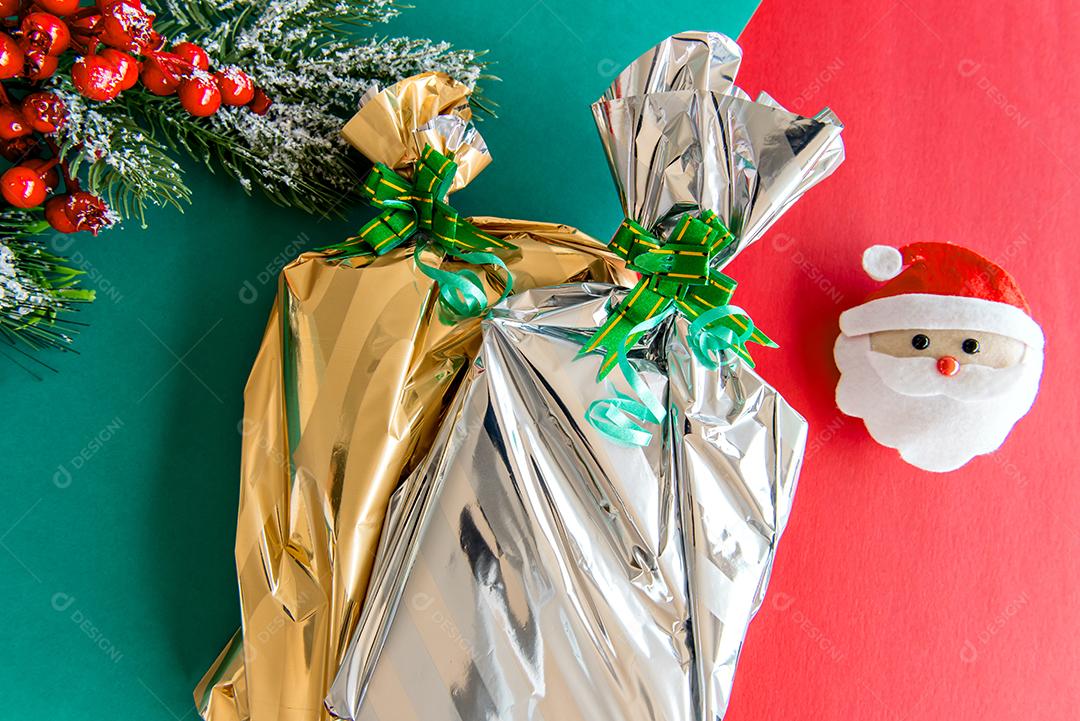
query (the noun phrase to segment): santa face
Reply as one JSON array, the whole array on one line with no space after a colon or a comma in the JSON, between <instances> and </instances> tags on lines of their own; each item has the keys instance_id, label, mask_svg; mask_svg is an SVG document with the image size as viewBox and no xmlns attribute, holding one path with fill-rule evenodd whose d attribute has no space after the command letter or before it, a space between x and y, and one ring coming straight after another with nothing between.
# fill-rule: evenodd
<instances>
[{"instance_id":1,"label":"santa face","mask_svg":"<svg viewBox=\"0 0 1080 721\"><path fill-rule=\"evenodd\" d=\"M839 335L834 353L841 376L837 391L837 402L843 413L863 419L869 432L879 443L898 450L905 461L926 470L943 472L958 468L976 456L998 449L1015 422L1029 411L1037 392L1043 364L1043 352L1016 339L992 333L957 330L918 329L882 331L855 336Z\"/></svg>"}]
</instances>

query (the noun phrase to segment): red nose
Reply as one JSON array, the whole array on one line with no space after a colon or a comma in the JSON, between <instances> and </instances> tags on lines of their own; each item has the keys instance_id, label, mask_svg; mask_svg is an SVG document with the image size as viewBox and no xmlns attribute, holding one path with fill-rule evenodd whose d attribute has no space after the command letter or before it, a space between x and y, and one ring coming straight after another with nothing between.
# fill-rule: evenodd
<instances>
[{"instance_id":1,"label":"red nose","mask_svg":"<svg viewBox=\"0 0 1080 721\"><path fill-rule=\"evenodd\" d=\"M942 375L949 376L955 375L960 370L960 365L956 358L949 356L943 356L937 360L937 369Z\"/></svg>"}]
</instances>

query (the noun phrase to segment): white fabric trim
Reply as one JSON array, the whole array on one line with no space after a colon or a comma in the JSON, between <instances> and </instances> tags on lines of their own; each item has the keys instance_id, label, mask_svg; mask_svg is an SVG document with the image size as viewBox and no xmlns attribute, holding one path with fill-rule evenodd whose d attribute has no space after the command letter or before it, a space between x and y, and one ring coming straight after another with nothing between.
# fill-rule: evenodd
<instances>
[{"instance_id":1,"label":"white fabric trim","mask_svg":"<svg viewBox=\"0 0 1080 721\"><path fill-rule=\"evenodd\" d=\"M872 279L883 282L890 280L899 275L903 267L903 259L901 251L893 247L884 245L875 245L866 249L862 257L862 265L864 270Z\"/></svg>"},{"instance_id":2,"label":"white fabric trim","mask_svg":"<svg viewBox=\"0 0 1080 721\"><path fill-rule=\"evenodd\" d=\"M876 299L846 311L840 315L840 329L846 336L856 336L886 330L923 329L966 329L995 333L1014 338L1034 348L1043 349L1044 337L1041 327L1022 310L1009 304L970 297L912 293Z\"/></svg>"}]
</instances>

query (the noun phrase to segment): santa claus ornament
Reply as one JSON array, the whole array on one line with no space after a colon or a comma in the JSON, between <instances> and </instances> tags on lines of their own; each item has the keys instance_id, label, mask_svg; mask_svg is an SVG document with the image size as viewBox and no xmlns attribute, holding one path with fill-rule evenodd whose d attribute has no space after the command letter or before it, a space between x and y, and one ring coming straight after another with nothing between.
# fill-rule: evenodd
<instances>
[{"instance_id":1,"label":"santa claus ornament","mask_svg":"<svg viewBox=\"0 0 1080 721\"><path fill-rule=\"evenodd\" d=\"M869 433L878 443L898 450L905 461L927 471L943 472L957 469L976 456L999 449L1014 424L1029 411L1036 396L1042 371L1044 337L1014 279L999 266L970 250L948 243L915 243L899 249L874 245L863 254L863 268L873 279L885 282L866 302L843 313L834 356L841 375L836 394L838 407L845 414L863 419Z\"/></svg>"}]
</instances>

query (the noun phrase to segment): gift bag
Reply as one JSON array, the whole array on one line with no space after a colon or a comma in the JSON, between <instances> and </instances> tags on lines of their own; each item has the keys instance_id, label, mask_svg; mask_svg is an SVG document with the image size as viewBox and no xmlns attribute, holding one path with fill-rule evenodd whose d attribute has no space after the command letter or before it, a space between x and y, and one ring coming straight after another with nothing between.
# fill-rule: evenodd
<instances>
[{"instance_id":1,"label":"gift bag","mask_svg":"<svg viewBox=\"0 0 1080 721\"><path fill-rule=\"evenodd\" d=\"M393 497L363 615L326 703L336 717L368 721L533 721L712 721L724 716L746 627L762 601L779 538L789 517L806 436L806 422L751 368L747 342L771 343L731 301L735 283L718 269L755 241L793 200L833 171L843 158L839 123L826 111L811 119L788 113L766 97L753 102L732 85L740 51L731 40L713 33L683 33L662 42L623 72L593 109L627 217L610 244L642 276L631 288L588 282L526 291L498 305L484 322L482 347L426 460Z\"/></svg>"},{"instance_id":2,"label":"gift bag","mask_svg":"<svg viewBox=\"0 0 1080 721\"><path fill-rule=\"evenodd\" d=\"M196 703L207 721L317 721L327 715L322 702L359 616L389 496L427 451L441 419L479 349L481 311L512 291L570 281L631 279L621 261L592 238L564 225L486 217L461 219L446 198L469 182L491 160L481 137L469 121L468 88L441 74L427 73L365 96L362 107L342 132L375 165L364 189L379 214L355 236L322 252L303 254L280 273L278 296L245 391L242 472L236 551L243 625L195 691Z\"/></svg>"}]
</instances>

